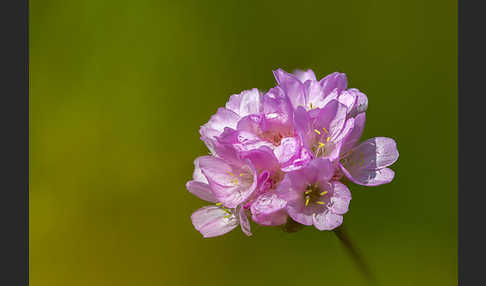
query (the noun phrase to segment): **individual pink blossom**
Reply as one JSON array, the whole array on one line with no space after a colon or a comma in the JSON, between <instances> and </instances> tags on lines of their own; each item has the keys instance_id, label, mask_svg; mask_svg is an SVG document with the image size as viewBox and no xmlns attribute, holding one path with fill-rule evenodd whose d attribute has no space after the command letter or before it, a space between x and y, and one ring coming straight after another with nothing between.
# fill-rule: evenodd
<instances>
[{"instance_id":1,"label":"individual pink blossom","mask_svg":"<svg viewBox=\"0 0 486 286\"><path fill-rule=\"evenodd\" d=\"M232 230L239 225L241 225L242 230L246 235L251 236L250 225L245 211L243 208L239 207L235 209L229 209L223 206L222 203L217 200L212 191L205 176L203 174L199 166L199 158L194 161L195 168L193 175L193 180L186 183L186 188L193 194L206 201L214 203L216 205L206 206L194 212L191 217L194 227L205 237L212 237L222 235Z\"/></svg>"},{"instance_id":2,"label":"individual pink blossom","mask_svg":"<svg viewBox=\"0 0 486 286\"><path fill-rule=\"evenodd\" d=\"M398 158L399 154L397 150L395 141L393 139L384 137L377 137L366 140L343 155L339 165L344 175L354 183L367 186L375 186L388 183L392 181L395 175L394 171L387 167L393 164Z\"/></svg>"},{"instance_id":3,"label":"individual pink blossom","mask_svg":"<svg viewBox=\"0 0 486 286\"><path fill-rule=\"evenodd\" d=\"M354 118L347 118L346 113L347 109L345 105L336 100L332 100L323 107L311 111L307 111L302 107L298 107L295 113L295 126L305 147L312 153L315 158L320 157L329 159L332 161L338 158L343 141L352 129L354 124Z\"/></svg>"},{"instance_id":4,"label":"individual pink blossom","mask_svg":"<svg viewBox=\"0 0 486 286\"><path fill-rule=\"evenodd\" d=\"M253 134L257 138L258 138L272 149L279 146L283 138L294 137L295 133L293 122L293 113L294 111L288 98L279 87L276 87L271 89L263 95L262 100L261 112L259 113L249 114L241 118L237 125L236 130Z\"/></svg>"},{"instance_id":5,"label":"individual pink blossom","mask_svg":"<svg viewBox=\"0 0 486 286\"><path fill-rule=\"evenodd\" d=\"M342 215L348 211L349 203L351 199L351 193L345 185L337 181L331 181L334 171L333 164L327 159L317 158L312 161L305 167L298 170L287 173L284 179L277 188L276 192L280 198L287 202L286 208L289 216L295 221L304 225L313 225L320 230L331 230L341 225L343 219Z\"/></svg>"},{"instance_id":6,"label":"individual pink blossom","mask_svg":"<svg viewBox=\"0 0 486 286\"><path fill-rule=\"evenodd\" d=\"M311 110L315 108L322 108L330 101L338 98L342 91L346 90L347 84L347 78L345 74L335 72L323 78L319 81L316 78L312 70L303 71L299 70L295 71L295 75L288 73L281 69L277 69L274 73L275 78L279 86L289 98L294 108L301 106L307 110Z\"/></svg>"},{"instance_id":7,"label":"individual pink blossom","mask_svg":"<svg viewBox=\"0 0 486 286\"><path fill-rule=\"evenodd\" d=\"M360 113L355 116L354 125L352 129L343 141L342 147L340 151L339 162L340 172L354 183L367 186L375 186L391 182L394 177L395 172L388 167L398 160L399 154L394 140L386 137L377 137L369 139L359 144L358 143L362 135L365 124L366 117L365 113Z\"/></svg>"},{"instance_id":8,"label":"individual pink blossom","mask_svg":"<svg viewBox=\"0 0 486 286\"><path fill-rule=\"evenodd\" d=\"M199 157L194 162L195 168L193 174L193 180L186 183L186 188L193 194L203 200L214 203L218 202L211 189L209 185L208 181L202 172L199 165Z\"/></svg>"},{"instance_id":9,"label":"individual pink blossom","mask_svg":"<svg viewBox=\"0 0 486 286\"><path fill-rule=\"evenodd\" d=\"M206 238L213 237L225 234L229 232L240 225L242 230L247 236L251 236L250 225L249 221L244 209L240 207L233 209L229 209L222 206L218 203L217 205L207 206L201 208L197 210L190 216L194 227Z\"/></svg>"},{"instance_id":10,"label":"individual pink blossom","mask_svg":"<svg viewBox=\"0 0 486 286\"><path fill-rule=\"evenodd\" d=\"M235 208L242 203L255 191L257 184L257 173L253 165L249 160L242 161L237 164L212 156L203 156L198 158L199 164L201 171L207 179L209 187L217 200L223 203L224 206L230 208Z\"/></svg>"},{"instance_id":11,"label":"individual pink blossom","mask_svg":"<svg viewBox=\"0 0 486 286\"><path fill-rule=\"evenodd\" d=\"M333 100L337 100L347 107L347 117L353 117L362 112L366 111L368 104L367 96L356 88L347 89L347 78L345 74L336 72L328 75L318 81L312 70L303 71L297 69L294 74L290 74L280 69L273 72L277 82L292 102L295 109L301 106L306 110L311 110L317 108L322 108L328 103Z\"/></svg>"},{"instance_id":12,"label":"individual pink blossom","mask_svg":"<svg viewBox=\"0 0 486 286\"><path fill-rule=\"evenodd\" d=\"M275 191L270 191L261 195L255 200L251 206L252 220L261 225L270 226L276 226L285 224L287 220L288 215L286 209L287 202L283 199L278 196Z\"/></svg>"},{"instance_id":13,"label":"individual pink blossom","mask_svg":"<svg viewBox=\"0 0 486 286\"><path fill-rule=\"evenodd\" d=\"M219 136L224 130L226 128L231 128L236 129L239 120L243 117L250 114L258 114L262 108L262 95L258 89L252 89L250 90L245 90L239 94L235 94L231 96L225 107L218 109L216 113L211 117L209 121L200 128L201 140L206 143L207 147L212 151L211 141L215 136Z\"/></svg>"}]
</instances>

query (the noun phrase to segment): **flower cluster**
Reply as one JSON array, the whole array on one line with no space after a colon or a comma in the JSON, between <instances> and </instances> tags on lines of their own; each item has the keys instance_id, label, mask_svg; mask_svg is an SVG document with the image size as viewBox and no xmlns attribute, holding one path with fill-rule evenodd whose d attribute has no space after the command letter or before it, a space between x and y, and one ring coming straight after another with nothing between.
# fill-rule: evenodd
<instances>
[{"instance_id":1,"label":"flower cluster","mask_svg":"<svg viewBox=\"0 0 486 286\"><path fill-rule=\"evenodd\" d=\"M363 131L368 100L365 94L354 88L347 88L346 74L334 72L318 81L312 70L296 71L292 74L279 69L274 72L277 85L266 92L253 89L232 95L224 107L220 108L200 130L201 138L210 151L210 155L198 157L194 162L195 168L192 180L185 185L191 193L204 200L213 203L194 212L191 217L194 227L205 237L213 237L227 233L239 225L246 235L251 235L249 218L259 225L270 226L284 225L288 222L311 225L320 230L332 230L341 224L351 199L351 193L342 180L346 178L359 185L374 186L389 183L394 177L394 172L388 167L398 159L398 153L395 142L392 138L376 137L359 143Z\"/></svg>"}]
</instances>

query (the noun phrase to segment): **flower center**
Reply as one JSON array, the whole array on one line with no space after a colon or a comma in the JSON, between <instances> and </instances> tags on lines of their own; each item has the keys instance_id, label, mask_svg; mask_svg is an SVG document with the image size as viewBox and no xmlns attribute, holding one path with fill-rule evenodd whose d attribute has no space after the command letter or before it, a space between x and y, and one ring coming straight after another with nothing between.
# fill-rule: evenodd
<instances>
[{"instance_id":1,"label":"flower center","mask_svg":"<svg viewBox=\"0 0 486 286\"><path fill-rule=\"evenodd\" d=\"M236 187L239 183L244 182L246 182L247 183L252 181L253 177L249 174L245 172L235 174L231 172L227 172L231 177L231 183L235 185Z\"/></svg>"},{"instance_id":2,"label":"flower center","mask_svg":"<svg viewBox=\"0 0 486 286\"><path fill-rule=\"evenodd\" d=\"M281 142L281 141L284 136L279 132L266 131L261 134L261 138L270 142L275 146L279 146Z\"/></svg>"},{"instance_id":3,"label":"flower center","mask_svg":"<svg viewBox=\"0 0 486 286\"><path fill-rule=\"evenodd\" d=\"M326 204L324 196L329 193L326 191L321 191L317 183L316 183L312 185L309 185L304 193L305 205L305 207L307 207L311 204L315 204L324 205Z\"/></svg>"},{"instance_id":4,"label":"flower center","mask_svg":"<svg viewBox=\"0 0 486 286\"><path fill-rule=\"evenodd\" d=\"M341 156L340 161L343 166L352 167L358 164L360 168L365 162L364 154L361 152L357 153L352 149L346 153Z\"/></svg>"},{"instance_id":5,"label":"flower center","mask_svg":"<svg viewBox=\"0 0 486 286\"><path fill-rule=\"evenodd\" d=\"M221 209L227 213L224 217L224 218L228 218L227 219L233 216L234 216L234 215L231 210L223 206L221 202L218 202L217 204L216 202L216 206L220 207Z\"/></svg>"},{"instance_id":6,"label":"flower center","mask_svg":"<svg viewBox=\"0 0 486 286\"><path fill-rule=\"evenodd\" d=\"M319 157L325 155L327 150L328 150L330 138L328 130L324 127L323 126L322 131L315 129L314 128L314 132L318 135L314 138L316 139L316 143L312 146L312 151L315 156L315 157Z\"/></svg>"}]
</instances>

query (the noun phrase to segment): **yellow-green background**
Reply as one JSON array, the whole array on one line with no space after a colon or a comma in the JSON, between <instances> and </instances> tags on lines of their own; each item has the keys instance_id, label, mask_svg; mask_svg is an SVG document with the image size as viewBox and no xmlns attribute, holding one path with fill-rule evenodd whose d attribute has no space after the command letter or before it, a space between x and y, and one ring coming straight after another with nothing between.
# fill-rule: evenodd
<instances>
[{"instance_id":1,"label":"yellow-green background","mask_svg":"<svg viewBox=\"0 0 486 286\"><path fill-rule=\"evenodd\" d=\"M400 158L393 166L397 176L391 184L370 188L351 185L353 199L344 221L382 285L457 285L457 55L457 1L388 0L376 1L183 1L133 0L101 1L31 0L30 7L30 282L32 286L90 285L363 285L363 280L333 234L309 228L295 234L287 234L275 228L254 227L254 237L246 238L238 228L223 237L204 239L193 229L190 219L191 212L206 204L187 192L184 185L192 176L194 158L207 152L199 138L198 129L231 94L255 87L266 90L274 85L272 70L280 67L290 71L296 68L312 68L319 77L335 71L346 72L350 85L368 94L369 106L364 137L387 136L397 140Z\"/></svg>"}]
</instances>

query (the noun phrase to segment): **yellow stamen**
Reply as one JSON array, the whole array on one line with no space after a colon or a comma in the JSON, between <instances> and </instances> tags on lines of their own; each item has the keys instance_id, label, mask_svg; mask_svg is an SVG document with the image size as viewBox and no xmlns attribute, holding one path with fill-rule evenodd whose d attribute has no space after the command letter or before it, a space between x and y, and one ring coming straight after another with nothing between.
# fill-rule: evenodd
<instances>
[{"instance_id":1,"label":"yellow stamen","mask_svg":"<svg viewBox=\"0 0 486 286\"><path fill-rule=\"evenodd\" d=\"M234 174L231 172L226 172L233 177L234 177Z\"/></svg>"},{"instance_id":2,"label":"yellow stamen","mask_svg":"<svg viewBox=\"0 0 486 286\"><path fill-rule=\"evenodd\" d=\"M320 142L318 142L319 146L319 148L322 148L326 145L324 143Z\"/></svg>"},{"instance_id":3,"label":"yellow stamen","mask_svg":"<svg viewBox=\"0 0 486 286\"><path fill-rule=\"evenodd\" d=\"M309 191L305 191L304 194L307 195L311 193L313 191L311 190L307 190Z\"/></svg>"},{"instance_id":4,"label":"yellow stamen","mask_svg":"<svg viewBox=\"0 0 486 286\"><path fill-rule=\"evenodd\" d=\"M310 105L310 109L313 109L313 106L311 101Z\"/></svg>"},{"instance_id":5,"label":"yellow stamen","mask_svg":"<svg viewBox=\"0 0 486 286\"><path fill-rule=\"evenodd\" d=\"M309 205L310 201L310 197L306 197L305 207L307 207Z\"/></svg>"},{"instance_id":6,"label":"yellow stamen","mask_svg":"<svg viewBox=\"0 0 486 286\"><path fill-rule=\"evenodd\" d=\"M320 193L320 196L323 196L327 194L329 192L326 191L324 191Z\"/></svg>"},{"instance_id":7,"label":"yellow stamen","mask_svg":"<svg viewBox=\"0 0 486 286\"><path fill-rule=\"evenodd\" d=\"M316 203L321 205L325 205L325 202L319 201L316 202Z\"/></svg>"},{"instance_id":8,"label":"yellow stamen","mask_svg":"<svg viewBox=\"0 0 486 286\"><path fill-rule=\"evenodd\" d=\"M234 184L237 185L238 181L239 180L235 179Z\"/></svg>"},{"instance_id":9,"label":"yellow stamen","mask_svg":"<svg viewBox=\"0 0 486 286\"><path fill-rule=\"evenodd\" d=\"M314 128L315 134L316 132L319 136L321 133L319 130L315 129Z\"/></svg>"},{"instance_id":10,"label":"yellow stamen","mask_svg":"<svg viewBox=\"0 0 486 286\"><path fill-rule=\"evenodd\" d=\"M323 128L324 131L327 135L328 131L324 126Z\"/></svg>"},{"instance_id":11,"label":"yellow stamen","mask_svg":"<svg viewBox=\"0 0 486 286\"><path fill-rule=\"evenodd\" d=\"M220 202L216 203L216 206L221 206L222 204L223 203Z\"/></svg>"},{"instance_id":12,"label":"yellow stamen","mask_svg":"<svg viewBox=\"0 0 486 286\"><path fill-rule=\"evenodd\" d=\"M243 176L243 173L240 173L239 175L240 177Z\"/></svg>"},{"instance_id":13,"label":"yellow stamen","mask_svg":"<svg viewBox=\"0 0 486 286\"><path fill-rule=\"evenodd\" d=\"M329 142L330 141L330 137L327 137L326 140L326 142Z\"/></svg>"}]
</instances>

